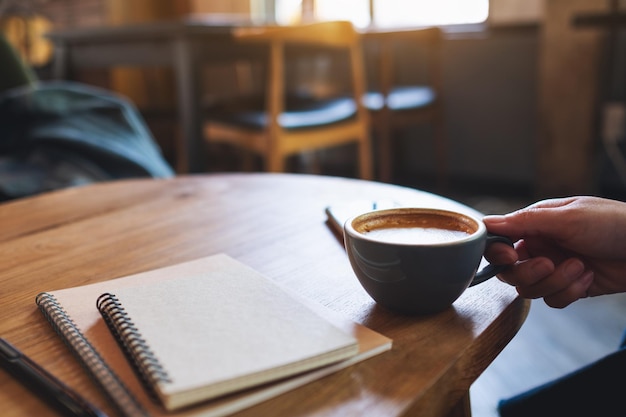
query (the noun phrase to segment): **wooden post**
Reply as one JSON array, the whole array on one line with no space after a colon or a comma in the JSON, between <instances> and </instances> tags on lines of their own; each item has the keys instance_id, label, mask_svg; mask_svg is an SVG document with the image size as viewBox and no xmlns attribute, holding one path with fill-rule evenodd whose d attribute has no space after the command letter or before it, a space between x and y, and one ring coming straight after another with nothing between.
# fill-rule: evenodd
<instances>
[{"instance_id":1,"label":"wooden post","mask_svg":"<svg viewBox=\"0 0 626 417\"><path fill-rule=\"evenodd\" d=\"M539 198L591 193L594 186L594 162L596 158L596 142L597 132L595 128L596 106L599 90L599 66L604 39L601 31L576 28L572 23L573 17L582 13L608 11L607 3L594 0L546 0L543 30L540 36L541 41L539 79L539 140L537 146L537 169L536 188Z\"/></svg>"}]
</instances>

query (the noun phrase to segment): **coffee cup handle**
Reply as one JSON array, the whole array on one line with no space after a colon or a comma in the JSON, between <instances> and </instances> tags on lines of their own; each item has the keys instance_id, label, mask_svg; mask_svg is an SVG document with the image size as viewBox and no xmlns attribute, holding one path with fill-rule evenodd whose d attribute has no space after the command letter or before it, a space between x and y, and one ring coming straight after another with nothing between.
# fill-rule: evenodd
<instances>
[{"instance_id":1,"label":"coffee cup handle","mask_svg":"<svg viewBox=\"0 0 626 417\"><path fill-rule=\"evenodd\" d=\"M486 281L491 278L495 276L510 266L508 265L497 265L489 264L479 271L476 274L474 278L469 285L470 287L481 283ZM497 242L501 242L509 245L513 248L513 242L508 238L504 236L496 235L487 232L486 247L492 244Z\"/></svg>"}]
</instances>

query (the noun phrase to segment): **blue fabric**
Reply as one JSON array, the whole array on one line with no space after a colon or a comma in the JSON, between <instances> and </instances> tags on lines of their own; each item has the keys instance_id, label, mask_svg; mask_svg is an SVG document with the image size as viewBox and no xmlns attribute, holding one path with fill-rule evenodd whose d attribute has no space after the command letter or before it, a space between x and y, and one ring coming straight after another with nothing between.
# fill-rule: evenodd
<instances>
[{"instance_id":1,"label":"blue fabric","mask_svg":"<svg viewBox=\"0 0 626 417\"><path fill-rule=\"evenodd\" d=\"M174 172L165 160L139 113L129 101L101 89L76 83L64 82L48 82L10 89L0 95L0 196L4 199L16 198L54 189L98 181L135 177L172 177Z\"/></svg>"},{"instance_id":2,"label":"blue fabric","mask_svg":"<svg viewBox=\"0 0 626 417\"><path fill-rule=\"evenodd\" d=\"M407 86L403 87L397 87L391 90L387 99L387 105L391 110L398 111L413 109L423 108L433 104L436 98L434 90L432 88L424 86ZM364 104L369 110L376 111L381 110L386 102L381 92L366 92L364 99Z\"/></svg>"},{"instance_id":3,"label":"blue fabric","mask_svg":"<svg viewBox=\"0 0 626 417\"><path fill-rule=\"evenodd\" d=\"M597 361L569 374L516 396L500 401L498 410L501 417L553 417L557 416L578 417L626 417L626 402L623 397L626 392L626 385L623 378L626 373L626 333L625 331L619 350Z\"/></svg>"},{"instance_id":4,"label":"blue fabric","mask_svg":"<svg viewBox=\"0 0 626 417\"><path fill-rule=\"evenodd\" d=\"M283 129L292 130L324 126L349 120L356 116L356 105L352 99L343 97L324 99L291 96L286 99L286 110L279 117L278 123ZM266 110L264 110L265 102L263 97L250 97L218 104L207 109L207 119L258 130L265 128L268 123Z\"/></svg>"}]
</instances>

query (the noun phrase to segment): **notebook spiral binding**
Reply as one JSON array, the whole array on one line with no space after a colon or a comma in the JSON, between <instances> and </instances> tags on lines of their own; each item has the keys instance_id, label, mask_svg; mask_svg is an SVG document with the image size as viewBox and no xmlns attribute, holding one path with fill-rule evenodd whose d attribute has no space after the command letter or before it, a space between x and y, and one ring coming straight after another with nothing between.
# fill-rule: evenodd
<instances>
[{"instance_id":1,"label":"notebook spiral binding","mask_svg":"<svg viewBox=\"0 0 626 417\"><path fill-rule=\"evenodd\" d=\"M115 295L110 293L105 293L98 297L96 305L107 325L124 352L127 358L138 374L144 386L153 400L158 401L158 396L155 390L155 386L160 383L171 382L170 378L148 345Z\"/></svg>"},{"instance_id":2,"label":"notebook spiral binding","mask_svg":"<svg viewBox=\"0 0 626 417\"><path fill-rule=\"evenodd\" d=\"M41 293L36 296L36 303L48 322L85 369L91 377L104 392L112 403L123 416L132 417L148 417L147 412L108 365L98 352L85 337L54 296L48 293Z\"/></svg>"}]
</instances>

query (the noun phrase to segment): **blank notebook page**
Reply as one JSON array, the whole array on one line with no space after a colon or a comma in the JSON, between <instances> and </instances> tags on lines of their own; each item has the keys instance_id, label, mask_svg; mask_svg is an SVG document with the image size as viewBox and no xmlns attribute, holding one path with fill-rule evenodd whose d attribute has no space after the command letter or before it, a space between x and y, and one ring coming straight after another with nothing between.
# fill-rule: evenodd
<instances>
[{"instance_id":1,"label":"blank notebook page","mask_svg":"<svg viewBox=\"0 0 626 417\"><path fill-rule=\"evenodd\" d=\"M167 376L167 381L163 377L154 388L167 409L172 409L309 370L347 358L358 352L358 343L354 337L344 332L311 310L292 295L254 270L225 255L216 255L199 264L195 271L188 275L138 286L108 290L119 302L127 314L125 321L131 322L145 342L142 350L149 350Z\"/></svg>"}]
</instances>

